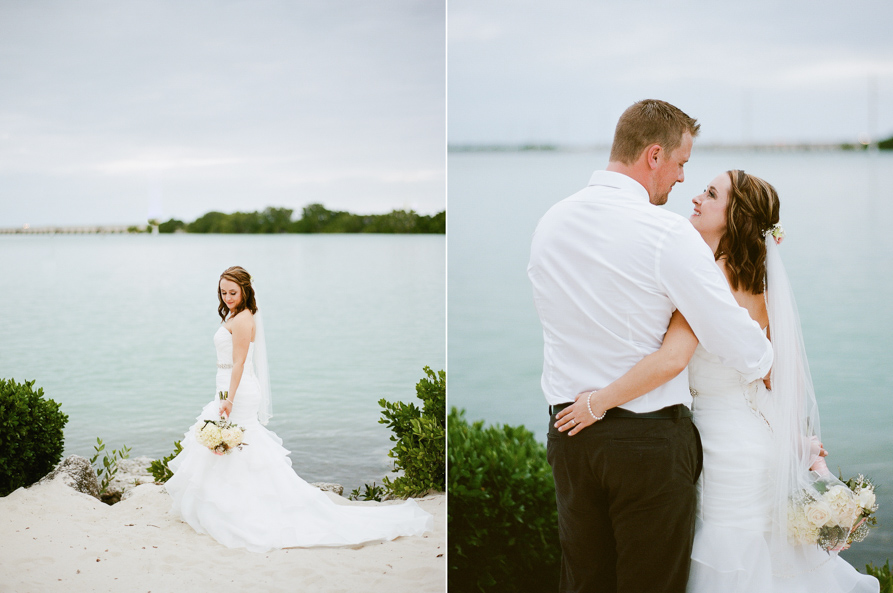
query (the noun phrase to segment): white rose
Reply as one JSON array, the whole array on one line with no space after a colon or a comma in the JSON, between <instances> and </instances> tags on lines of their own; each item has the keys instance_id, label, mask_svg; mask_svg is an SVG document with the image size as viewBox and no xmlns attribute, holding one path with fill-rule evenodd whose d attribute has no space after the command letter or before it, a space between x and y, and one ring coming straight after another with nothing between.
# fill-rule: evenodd
<instances>
[{"instance_id":1,"label":"white rose","mask_svg":"<svg viewBox=\"0 0 893 593\"><path fill-rule=\"evenodd\" d=\"M793 505L789 510L788 523L788 531L791 538L794 542L802 544L812 544L816 543L819 529L811 524L804 513L806 508Z\"/></svg>"},{"instance_id":2,"label":"white rose","mask_svg":"<svg viewBox=\"0 0 893 593\"><path fill-rule=\"evenodd\" d=\"M874 506L876 501L876 497L871 488L862 488L858 495L858 503L862 508L870 511Z\"/></svg>"},{"instance_id":3,"label":"white rose","mask_svg":"<svg viewBox=\"0 0 893 593\"><path fill-rule=\"evenodd\" d=\"M812 502L814 503L807 504L804 509L806 517L810 523L816 527L821 527L831 523L833 519L831 510L829 506L823 502Z\"/></svg>"}]
</instances>

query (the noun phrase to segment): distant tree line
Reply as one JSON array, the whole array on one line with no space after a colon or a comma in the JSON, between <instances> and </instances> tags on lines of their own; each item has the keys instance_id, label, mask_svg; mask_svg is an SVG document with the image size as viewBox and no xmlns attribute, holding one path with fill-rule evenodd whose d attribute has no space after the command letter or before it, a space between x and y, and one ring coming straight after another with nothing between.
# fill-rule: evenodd
<instances>
[{"instance_id":1,"label":"distant tree line","mask_svg":"<svg viewBox=\"0 0 893 593\"><path fill-rule=\"evenodd\" d=\"M232 213L210 212L189 223L174 219L158 224L160 233L182 232L197 233L405 233L446 234L445 210L433 215L419 215L415 211L395 210L387 214L360 215L342 211L330 211L321 204L312 204L303 208L301 219L292 220L293 209L269 207L262 211Z\"/></svg>"},{"instance_id":2,"label":"distant tree line","mask_svg":"<svg viewBox=\"0 0 893 593\"><path fill-rule=\"evenodd\" d=\"M893 150L893 135L891 137L878 141L876 146L881 150ZM870 145L861 143L859 144L842 144L840 147L845 150L868 150Z\"/></svg>"}]
</instances>

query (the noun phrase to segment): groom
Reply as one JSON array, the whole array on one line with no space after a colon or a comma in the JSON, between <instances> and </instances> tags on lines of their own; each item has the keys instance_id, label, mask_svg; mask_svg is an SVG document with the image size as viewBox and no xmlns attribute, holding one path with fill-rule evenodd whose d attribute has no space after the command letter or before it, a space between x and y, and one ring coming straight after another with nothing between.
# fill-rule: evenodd
<instances>
[{"instance_id":1,"label":"groom","mask_svg":"<svg viewBox=\"0 0 893 593\"><path fill-rule=\"evenodd\" d=\"M674 184L684 180L683 170L700 124L674 106L659 100L643 100L626 109L617 125L607 170L594 172L588 187L553 206L540 220L533 237L528 271L544 335L544 364L541 384L550 409L548 455L555 481L562 557L560 592L684 592L688 578L696 503L696 485L702 462L699 437L692 422L687 370L657 389L607 411L604 418L571 437L555 428L555 414L571 404L581 391L603 388L660 347L674 309L680 309L703 347L750 380L765 376L772 362L772 348L756 323L736 303L705 242L685 218L656 207L665 203Z\"/></svg>"}]
</instances>

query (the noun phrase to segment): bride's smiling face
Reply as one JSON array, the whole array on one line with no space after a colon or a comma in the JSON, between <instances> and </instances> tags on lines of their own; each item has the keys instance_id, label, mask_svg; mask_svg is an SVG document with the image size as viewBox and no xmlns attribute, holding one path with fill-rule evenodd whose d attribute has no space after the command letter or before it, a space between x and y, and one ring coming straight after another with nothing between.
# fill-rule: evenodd
<instances>
[{"instance_id":1,"label":"bride's smiling face","mask_svg":"<svg viewBox=\"0 0 893 593\"><path fill-rule=\"evenodd\" d=\"M242 291L240 286L236 283L225 278L220 280L219 287L220 293L223 300L227 307L232 311L242 301Z\"/></svg>"},{"instance_id":2,"label":"bride's smiling face","mask_svg":"<svg viewBox=\"0 0 893 593\"><path fill-rule=\"evenodd\" d=\"M689 218L693 225L707 242L712 238L718 241L726 230L727 222L726 213L731 185L731 180L728 174L724 172L713 179L703 193L693 198L694 212Z\"/></svg>"}]
</instances>

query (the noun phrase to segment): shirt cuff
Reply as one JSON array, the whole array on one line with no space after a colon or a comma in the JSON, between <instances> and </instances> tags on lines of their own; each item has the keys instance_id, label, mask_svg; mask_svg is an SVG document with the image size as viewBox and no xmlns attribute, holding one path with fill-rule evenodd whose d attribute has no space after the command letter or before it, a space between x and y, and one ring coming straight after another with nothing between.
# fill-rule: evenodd
<instances>
[{"instance_id":1,"label":"shirt cuff","mask_svg":"<svg viewBox=\"0 0 893 593\"><path fill-rule=\"evenodd\" d=\"M771 369L774 357L774 352L771 343L767 338L766 343L767 347L755 370L750 373L742 373L742 375L746 381L750 382L761 379L767 375Z\"/></svg>"}]
</instances>

